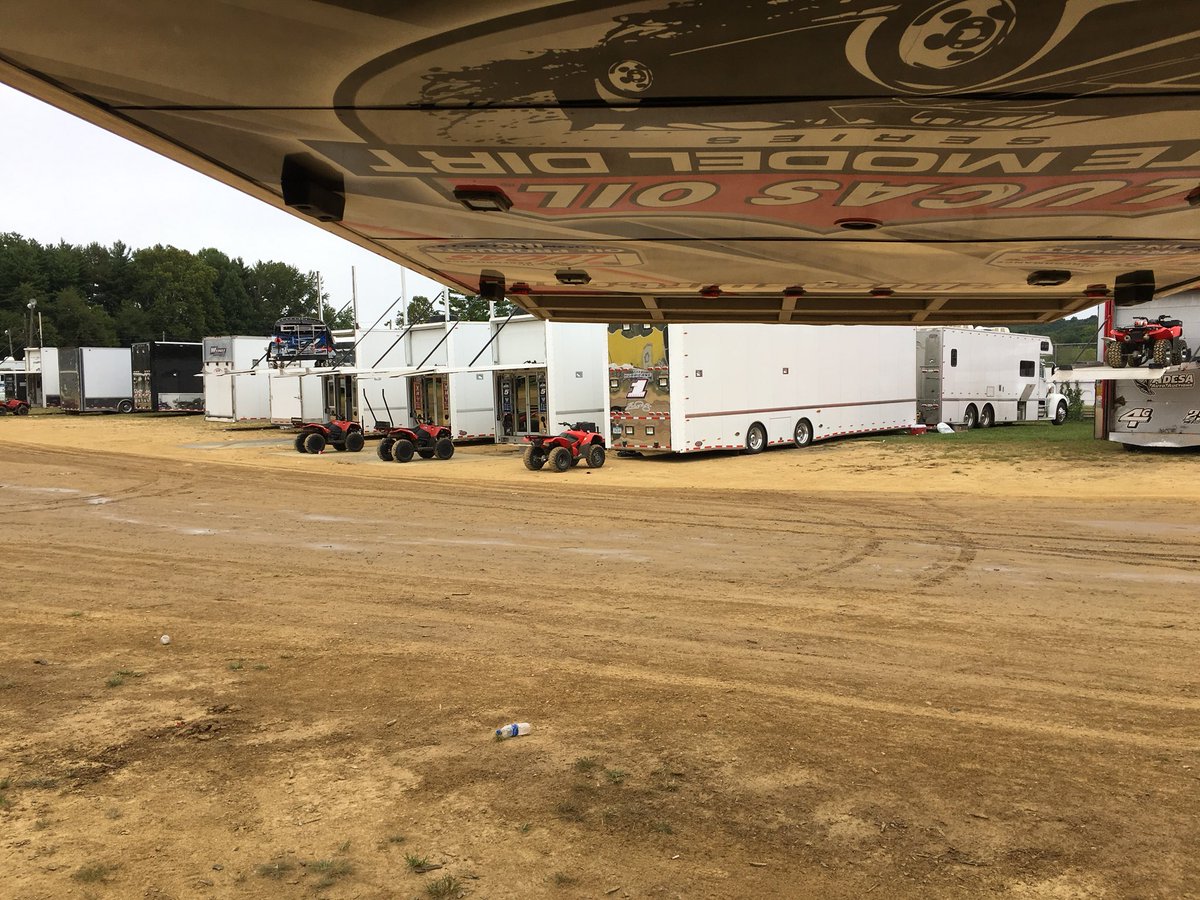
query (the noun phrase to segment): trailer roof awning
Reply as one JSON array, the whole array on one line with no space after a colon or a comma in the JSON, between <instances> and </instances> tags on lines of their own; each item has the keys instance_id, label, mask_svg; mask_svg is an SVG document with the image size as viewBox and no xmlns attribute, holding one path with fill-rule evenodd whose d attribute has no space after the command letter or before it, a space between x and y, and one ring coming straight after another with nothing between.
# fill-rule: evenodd
<instances>
[{"instance_id":1,"label":"trailer roof awning","mask_svg":"<svg viewBox=\"0 0 1200 900\"><path fill-rule=\"evenodd\" d=\"M1047 321L1097 304L1127 275L1131 298L1184 290L1200 279L1200 4L1192 0L811 0L792 2L497 0L480 2L340 0L147 0L112 4L83 0L6 0L0 39L0 79L455 288L509 298L539 317L572 321L970 323Z\"/></svg>"}]
</instances>

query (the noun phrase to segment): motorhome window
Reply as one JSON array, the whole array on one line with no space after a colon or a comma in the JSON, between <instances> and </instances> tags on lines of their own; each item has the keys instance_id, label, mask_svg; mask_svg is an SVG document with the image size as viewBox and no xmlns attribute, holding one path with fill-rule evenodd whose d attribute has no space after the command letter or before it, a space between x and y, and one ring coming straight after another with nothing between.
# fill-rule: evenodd
<instances>
[{"instance_id":1,"label":"motorhome window","mask_svg":"<svg viewBox=\"0 0 1200 900\"><path fill-rule=\"evenodd\" d=\"M1020 370L1020 377L1034 377L1036 370L1035 361L1023 360L1019 362Z\"/></svg>"},{"instance_id":2,"label":"motorhome window","mask_svg":"<svg viewBox=\"0 0 1200 900\"><path fill-rule=\"evenodd\" d=\"M952 349L951 351L950 364L953 368L957 366L958 356L958 349Z\"/></svg>"}]
</instances>

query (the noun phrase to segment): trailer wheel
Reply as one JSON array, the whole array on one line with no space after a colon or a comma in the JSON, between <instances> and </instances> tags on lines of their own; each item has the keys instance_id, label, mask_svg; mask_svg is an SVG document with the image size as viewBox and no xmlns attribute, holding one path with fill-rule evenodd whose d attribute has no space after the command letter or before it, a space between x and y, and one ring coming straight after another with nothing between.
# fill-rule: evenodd
<instances>
[{"instance_id":1,"label":"trailer wheel","mask_svg":"<svg viewBox=\"0 0 1200 900\"><path fill-rule=\"evenodd\" d=\"M813 441L813 429L810 421L806 419L800 419L797 423L794 430L794 442L796 447L801 448L807 447L811 445Z\"/></svg>"},{"instance_id":2,"label":"trailer wheel","mask_svg":"<svg viewBox=\"0 0 1200 900\"><path fill-rule=\"evenodd\" d=\"M305 435L305 440L304 445L307 452L311 454L318 454L323 451L327 443L325 437L317 432L311 432Z\"/></svg>"},{"instance_id":3,"label":"trailer wheel","mask_svg":"<svg viewBox=\"0 0 1200 900\"><path fill-rule=\"evenodd\" d=\"M989 404L986 404L981 412L978 425L981 428L991 428L995 420L993 407Z\"/></svg>"},{"instance_id":4,"label":"trailer wheel","mask_svg":"<svg viewBox=\"0 0 1200 900\"><path fill-rule=\"evenodd\" d=\"M1064 400L1060 400L1057 405L1052 420L1052 424L1056 426L1063 425L1067 420L1069 411L1067 402Z\"/></svg>"},{"instance_id":5,"label":"trailer wheel","mask_svg":"<svg viewBox=\"0 0 1200 900\"><path fill-rule=\"evenodd\" d=\"M964 416L964 426L967 430L971 430L977 427L979 420L979 415L976 407L971 403L966 409Z\"/></svg>"},{"instance_id":6,"label":"trailer wheel","mask_svg":"<svg viewBox=\"0 0 1200 900\"><path fill-rule=\"evenodd\" d=\"M455 449L453 442L450 438L443 437L436 440L433 450L435 457L439 460L449 460L454 455Z\"/></svg>"},{"instance_id":7,"label":"trailer wheel","mask_svg":"<svg viewBox=\"0 0 1200 900\"><path fill-rule=\"evenodd\" d=\"M567 448L559 446L553 448L550 452L548 460L552 468L559 473L566 472L571 466L572 462L572 454Z\"/></svg>"},{"instance_id":8,"label":"trailer wheel","mask_svg":"<svg viewBox=\"0 0 1200 900\"><path fill-rule=\"evenodd\" d=\"M746 447L747 452L752 453L759 453L766 447L767 441L767 435L764 427L759 423L755 423L747 430Z\"/></svg>"},{"instance_id":9,"label":"trailer wheel","mask_svg":"<svg viewBox=\"0 0 1200 900\"><path fill-rule=\"evenodd\" d=\"M547 461L547 455L536 446L531 444L525 448L523 455L523 461L526 468L531 471L539 471L544 467Z\"/></svg>"},{"instance_id":10,"label":"trailer wheel","mask_svg":"<svg viewBox=\"0 0 1200 900\"><path fill-rule=\"evenodd\" d=\"M345 450L356 453L361 451L365 444L365 439L361 432L356 431L348 433L345 440Z\"/></svg>"},{"instance_id":11,"label":"trailer wheel","mask_svg":"<svg viewBox=\"0 0 1200 900\"><path fill-rule=\"evenodd\" d=\"M393 462L408 463L413 457L415 450L414 444L407 439L402 438L395 441L391 449Z\"/></svg>"},{"instance_id":12,"label":"trailer wheel","mask_svg":"<svg viewBox=\"0 0 1200 900\"><path fill-rule=\"evenodd\" d=\"M308 432L302 432L297 435L294 441L294 449L298 452L303 454L307 452L305 445L305 440L308 436Z\"/></svg>"},{"instance_id":13,"label":"trailer wheel","mask_svg":"<svg viewBox=\"0 0 1200 900\"><path fill-rule=\"evenodd\" d=\"M606 454L604 446L598 443L594 443L588 447L586 454L586 461L589 468L597 469L602 467L605 464Z\"/></svg>"},{"instance_id":14,"label":"trailer wheel","mask_svg":"<svg viewBox=\"0 0 1200 900\"><path fill-rule=\"evenodd\" d=\"M1125 367L1125 357L1119 344L1114 341L1109 341L1105 344L1104 353L1105 364L1110 367L1119 368Z\"/></svg>"},{"instance_id":15,"label":"trailer wheel","mask_svg":"<svg viewBox=\"0 0 1200 900\"><path fill-rule=\"evenodd\" d=\"M125 399L118 402L117 409L117 413L127 414L132 412L134 407L132 401L128 399Z\"/></svg>"},{"instance_id":16,"label":"trailer wheel","mask_svg":"<svg viewBox=\"0 0 1200 900\"><path fill-rule=\"evenodd\" d=\"M393 461L392 452L394 442L391 438L383 437L377 446L377 454L380 459L387 462Z\"/></svg>"},{"instance_id":17,"label":"trailer wheel","mask_svg":"<svg viewBox=\"0 0 1200 900\"><path fill-rule=\"evenodd\" d=\"M419 447L416 451L417 455L422 459L426 460L434 458L435 452L433 447Z\"/></svg>"}]
</instances>

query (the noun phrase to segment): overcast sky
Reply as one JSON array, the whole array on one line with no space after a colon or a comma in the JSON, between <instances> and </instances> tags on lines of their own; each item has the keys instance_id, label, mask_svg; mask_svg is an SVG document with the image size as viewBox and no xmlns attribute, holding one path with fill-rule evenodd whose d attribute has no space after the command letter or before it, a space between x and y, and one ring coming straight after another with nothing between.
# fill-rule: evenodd
<instances>
[{"instance_id":1,"label":"overcast sky","mask_svg":"<svg viewBox=\"0 0 1200 900\"><path fill-rule=\"evenodd\" d=\"M351 299L351 267L356 271L360 322L367 327L401 292L401 267L262 202L6 86L0 84L0 115L7 137L0 144L0 170L5 176L0 200L0 233L13 232L49 245L64 241L78 245L121 241L135 249L163 243L191 251L212 247L251 263L260 260L284 261L304 272L318 270L335 309ZM407 296L435 296L443 286L410 271L403 278Z\"/></svg>"}]
</instances>

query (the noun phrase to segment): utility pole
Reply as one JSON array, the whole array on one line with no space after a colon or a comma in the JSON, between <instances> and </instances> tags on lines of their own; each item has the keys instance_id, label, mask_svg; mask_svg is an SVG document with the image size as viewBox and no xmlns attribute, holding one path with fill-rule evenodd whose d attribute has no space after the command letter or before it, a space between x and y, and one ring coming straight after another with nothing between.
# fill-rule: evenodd
<instances>
[{"instance_id":1,"label":"utility pole","mask_svg":"<svg viewBox=\"0 0 1200 900\"><path fill-rule=\"evenodd\" d=\"M29 311L28 318L28 338L26 346L34 346L34 335L33 324L34 312L37 306L37 300L32 298L26 306Z\"/></svg>"},{"instance_id":2,"label":"utility pole","mask_svg":"<svg viewBox=\"0 0 1200 900\"><path fill-rule=\"evenodd\" d=\"M9 358L15 358L14 356L11 333L11 329L5 329L5 334L8 338L9 350Z\"/></svg>"}]
</instances>

